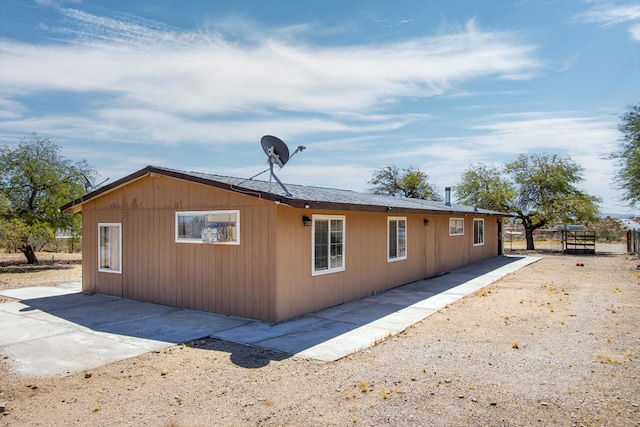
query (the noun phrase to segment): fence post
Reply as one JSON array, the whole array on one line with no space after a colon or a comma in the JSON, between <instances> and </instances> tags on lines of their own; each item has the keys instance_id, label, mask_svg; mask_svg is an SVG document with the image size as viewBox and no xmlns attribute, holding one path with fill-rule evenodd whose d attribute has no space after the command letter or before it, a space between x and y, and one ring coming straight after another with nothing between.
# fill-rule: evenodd
<instances>
[{"instance_id":1,"label":"fence post","mask_svg":"<svg viewBox=\"0 0 640 427\"><path fill-rule=\"evenodd\" d=\"M627 253L634 253L640 255L640 230L627 230Z\"/></svg>"}]
</instances>

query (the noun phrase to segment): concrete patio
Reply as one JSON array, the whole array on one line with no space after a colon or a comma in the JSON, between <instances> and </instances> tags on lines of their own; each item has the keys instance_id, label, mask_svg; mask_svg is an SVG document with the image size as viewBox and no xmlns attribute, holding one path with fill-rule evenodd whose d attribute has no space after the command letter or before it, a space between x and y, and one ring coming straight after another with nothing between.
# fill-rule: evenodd
<instances>
[{"instance_id":1,"label":"concrete patio","mask_svg":"<svg viewBox=\"0 0 640 427\"><path fill-rule=\"evenodd\" d=\"M520 257L502 256L457 269L439 277L419 281L368 297L306 315L289 321L274 325L252 320L142 302L98 294L85 296L77 285L25 288L1 291L0 295L20 300L0 305L0 353L12 369L24 375L65 375L86 370L175 344L205 337L211 337L243 344L259 346L292 355L324 361L337 360L399 333L448 305L539 259L535 257Z\"/></svg>"}]
</instances>

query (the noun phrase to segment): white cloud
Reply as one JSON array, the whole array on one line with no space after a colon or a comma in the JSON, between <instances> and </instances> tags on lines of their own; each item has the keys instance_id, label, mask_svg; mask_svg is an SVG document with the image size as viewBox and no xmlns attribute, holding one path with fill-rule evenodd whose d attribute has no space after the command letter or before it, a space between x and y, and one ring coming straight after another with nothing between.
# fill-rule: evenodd
<instances>
[{"instance_id":1,"label":"white cloud","mask_svg":"<svg viewBox=\"0 0 640 427\"><path fill-rule=\"evenodd\" d=\"M0 135L22 135L33 130L80 151L78 140L88 152L74 151L74 155L103 162L103 175L116 179L150 163L237 176L250 176L264 168L258 142L260 134L273 133L291 144L301 140L310 150L278 174L284 182L365 190L374 169L390 164L419 166L438 184L455 186L463 170L475 162L501 164L528 150L567 153L586 168L589 182L606 194L610 164L600 158L618 137L611 119L570 112L527 113L486 117L483 122L450 137L417 139L411 130L438 120L438 114L450 119L452 113L400 108L410 104L422 108L424 98L487 97L492 94L521 94L528 89L507 84L480 91L468 83L512 79L529 79L543 69L536 47L511 32L482 31L473 21L446 34L385 43L320 46L312 42L318 34L345 32L345 27L323 28L309 23L282 28L266 28L235 18L191 32L129 15L102 17L78 10L56 8L65 27L48 22L40 30L52 35L51 41L37 44L0 39L1 66ZM28 99L35 96L63 101L54 110L30 116ZM112 155L105 148L106 142L126 144L126 148ZM577 55L568 58L561 70L571 69ZM477 110L496 111L485 99ZM476 106L461 106L462 115ZM64 105L68 93L75 105ZM613 17L604 21L616 25Z\"/></svg>"},{"instance_id":2,"label":"white cloud","mask_svg":"<svg viewBox=\"0 0 640 427\"><path fill-rule=\"evenodd\" d=\"M500 166L522 154L531 153L547 153L570 157L584 168L584 182L579 185L590 194L602 196L610 207L617 191L612 190L613 163L605 157L615 148L619 135L616 129L617 119L611 116L593 116L564 111L551 112L530 112L486 117L486 123L474 127L475 135L441 138L427 138L405 142L402 146L391 144L389 150L370 151L366 149L368 143L379 145L379 141L372 142L365 139L337 142L341 159L349 166L335 168L325 174L326 166L316 167L312 165L302 170L287 165L290 182L318 184L317 178L319 173L329 177L332 172L338 176L330 181L339 187L363 191L368 189L366 182L371 178L373 170L393 163L399 167L416 166L428 174L431 181L441 192L444 186L456 186L465 169L478 163ZM313 147L307 156L317 155L317 148ZM364 164L375 166L365 168ZM309 165L308 158L303 161Z\"/></svg>"},{"instance_id":3,"label":"white cloud","mask_svg":"<svg viewBox=\"0 0 640 427\"><path fill-rule=\"evenodd\" d=\"M579 23L597 24L603 28L609 27L632 22L628 30L632 40L636 41L640 41L640 23L632 21L640 21L640 4L636 3L632 4L624 4L620 5L606 2L602 3L598 2L585 11L574 16L571 21Z\"/></svg>"},{"instance_id":4,"label":"white cloud","mask_svg":"<svg viewBox=\"0 0 640 427\"><path fill-rule=\"evenodd\" d=\"M426 37L383 45L356 45L337 47L320 47L268 37L251 43L230 42L217 35L179 31L160 24L99 17L72 9L63 9L66 16L78 25L64 30L70 38L66 44L56 43L35 45L4 40L0 44L0 53L3 58L3 71L0 83L9 90L8 96L43 91L98 92L111 95L125 105L186 114L201 114L252 111L269 108L292 111L323 112L383 111L386 104L396 102L403 97L427 97L447 92L458 83L480 78L528 78L541 66L534 56L535 47L517 42L513 34L479 31L472 22L464 30L446 36Z\"/></svg>"},{"instance_id":5,"label":"white cloud","mask_svg":"<svg viewBox=\"0 0 640 427\"><path fill-rule=\"evenodd\" d=\"M186 142L229 143L251 141L266 128L285 138L331 132L376 132L400 128L427 115L389 113L404 97L421 98L456 92L456 85L475 79L512 78L532 74L540 68L533 46L520 42L513 33L480 31L473 21L449 34L384 44L324 47L307 44L300 36L311 29L317 33L318 28L302 25L269 32L247 23L243 26L234 20L240 39L232 41L214 30L187 31L128 15L114 19L67 8L61 9L67 28L47 26L62 40L37 44L0 39L2 66L0 77L4 100L17 107L22 96L58 93L80 95L84 106L81 112L67 110L61 104L57 112L29 118L20 107L5 112L0 131L21 133L26 129L59 136L74 135L82 139L175 145Z\"/></svg>"},{"instance_id":6,"label":"white cloud","mask_svg":"<svg viewBox=\"0 0 640 427\"><path fill-rule=\"evenodd\" d=\"M519 153L525 150L564 150L568 153L575 152L588 152L594 155L601 155L604 150L610 150L618 137L614 121L595 117L579 117L571 116L561 117L562 113L555 112L551 114L532 113L530 118L522 117L518 119L492 122L474 127L478 130L488 131L488 133L473 138L475 144L482 145L483 149L508 153Z\"/></svg>"},{"instance_id":7,"label":"white cloud","mask_svg":"<svg viewBox=\"0 0 640 427\"><path fill-rule=\"evenodd\" d=\"M37 129L39 133L55 136L59 138L89 141L108 141L135 144L149 144L175 146L186 143L193 144L205 144L221 146L233 144L254 144L256 135L261 135L267 130L289 140L305 135L329 132L357 133L379 132L397 129L405 125L408 119L400 116L390 116L383 119L357 122L351 121L341 121L316 116L298 118L294 117L272 116L258 117L250 116L239 119L223 119L215 118L198 120L180 115L140 108L108 108L94 111L90 116L59 114L23 118L9 116L10 110L0 126L1 132L19 134L26 130Z\"/></svg>"},{"instance_id":8,"label":"white cloud","mask_svg":"<svg viewBox=\"0 0 640 427\"><path fill-rule=\"evenodd\" d=\"M605 157L615 149L619 135L616 128L617 120L611 117L586 116L568 112L556 112L542 113L534 112L508 116L496 117L488 123L474 128L487 133L470 138L469 145L479 151L485 159L484 163L502 158L502 162L514 159L520 154L531 152L557 154L570 157L584 169L583 173L584 181L579 186L590 194L603 196L606 202L611 199L616 192L612 190L613 163Z\"/></svg>"},{"instance_id":9,"label":"white cloud","mask_svg":"<svg viewBox=\"0 0 640 427\"><path fill-rule=\"evenodd\" d=\"M148 44L155 44L172 45L177 43L192 44L202 43L212 38L212 36L190 31L183 31L165 24L122 13L119 19L95 15L76 9L62 8L58 11L71 22L71 26L50 28L50 30L71 42L91 45L116 44L129 45L143 47Z\"/></svg>"},{"instance_id":10,"label":"white cloud","mask_svg":"<svg viewBox=\"0 0 640 427\"><path fill-rule=\"evenodd\" d=\"M34 0L34 3L39 6L48 8L51 7L60 7L61 4L68 3L72 3L77 4L82 3L83 0Z\"/></svg>"},{"instance_id":11,"label":"white cloud","mask_svg":"<svg viewBox=\"0 0 640 427\"><path fill-rule=\"evenodd\" d=\"M580 56L580 53L576 53L570 56L571 57L566 58L558 70L558 72L565 72L573 68L574 65Z\"/></svg>"},{"instance_id":12,"label":"white cloud","mask_svg":"<svg viewBox=\"0 0 640 427\"><path fill-rule=\"evenodd\" d=\"M632 25L628 28L628 31L631 38L635 41L640 41L640 23L637 23Z\"/></svg>"},{"instance_id":13,"label":"white cloud","mask_svg":"<svg viewBox=\"0 0 640 427\"><path fill-rule=\"evenodd\" d=\"M57 6L57 3L53 0L34 0L34 4L35 3L40 6L45 7L52 7Z\"/></svg>"},{"instance_id":14,"label":"white cloud","mask_svg":"<svg viewBox=\"0 0 640 427\"><path fill-rule=\"evenodd\" d=\"M25 113L27 109L25 105L20 102L2 97L0 97L0 119L4 120L9 119L17 119L21 117Z\"/></svg>"},{"instance_id":15,"label":"white cloud","mask_svg":"<svg viewBox=\"0 0 640 427\"><path fill-rule=\"evenodd\" d=\"M476 135L442 138L428 138L418 141L413 141L411 146L400 149L396 146L389 152L366 156L366 161L380 167L391 164L402 166L417 165L430 176L431 180L441 186L458 184L464 170L477 163L499 166L517 158L519 154L534 153L547 153L570 157L584 168L584 181L580 186L590 193L612 198L615 192L612 188L613 164L606 158L615 148L620 136L616 128L618 118L611 116L596 116L582 115L576 112L557 111L553 112L529 112L491 116L485 119L486 123L472 127ZM364 180L354 189L365 189L362 185Z\"/></svg>"},{"instance_id":16,"label":"white cloud","mask_svg":"<svg viewBox=\"0 0 640 427\"><path fill-rule=\"evenodd\" d=\"M620 24L635 20L640 18L640 4L634 4L618 5L610 3L598 3L590 7L587 11L586 11L574 16L572 20L576 22L600 24L602 27L606 27Z\"/></svg>"},{"instance_id":17,"label":"white cloud","mask_svg":"<svg viewBox=\"0 0 640 427\"><path fill-rule=\"evenodd\" d=\"M461 130L461 134L470 129L474 135L439 138L427 138L412 141L402 148L395 146L393 152L385 153L383 157L395 159L402 164L410 164L411 159L429 159L436 163L446 163L450 169L453 165L462 165L464 169L469 164L480 162L500 163L514 158L519 154L529 152L556 152L565 155L579 155L585 158L595 158L602 157L614 150L620 135L617 130L617 116L585 116L575 112L557 111L553 112L528 112L487 116L483 123Z\"/></svg>"}]
</instances>

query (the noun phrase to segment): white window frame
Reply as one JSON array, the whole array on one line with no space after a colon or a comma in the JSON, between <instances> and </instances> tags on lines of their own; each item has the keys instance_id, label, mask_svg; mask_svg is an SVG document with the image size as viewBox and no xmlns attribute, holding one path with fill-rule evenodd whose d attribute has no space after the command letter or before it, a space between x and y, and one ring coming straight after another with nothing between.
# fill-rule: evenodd
<instances>
[{"instance_id":1,"label":"white window frame","mask_svg":"<svg viewBox=\"0 0 640 427\"><path fill-rule=\"evenodd\" d=\"M387 217L387 262L393 262L407 259L407 217ZM396 253L394 257L391 253L391 225L392 221L396 223L396 233L395 238L396 242ZM399 225L398 227L400 221L404 221L404 247L400 248L401 242L399 230ZM404 255L398 255L401 251L402 248Z\"/></svg>"},{"instance_id":2,"label":"white window frame","mask_svg":"<svg viewBox=\"0 0 640 427\"><path fill-rule=\"evenodd\" d=\"M122 223L98 223L98 236L97 240L98 252L98 271L108 273L122 274ZM117 264L118 268L102 267L102 258L103 252L101 242L101 231L104 227L110 230L116 226L118 230L117 237ZM112 248L113 241L109 240L108 244L108 248L106 248L106 254L109 259L109 265L113 265L112 258L113 253ZM107 233L111 240L112 232Z\"/></svg>"},{"instance_id":3,"label":"white window frame","mask_svg":"<svg viewBox=\"0 0 640 427\"><path fill-rule=\"evenodd\" d=\"M464 235L464 218L449 218L449 235L452 236L460 236ZM458 221L459 222L460 222L462 226L461 228L457 226Z\"/></svg>"},{"instance_id":4,"label":"white window frame","mask_svg":"<svg viewBox=\"0 0 640 427\"><path fill-rule=\"evenodd\" d=\"M474 218L473 223L473 246L479 246L484 245L484 238L485 234L484 227L484 219L482 218ZM482 228L480 235L477 234L477 232L476 223L481 224L481 228Z\"/></svg>"},{"instance_id":5,"label":"white window frame","mask_svg":"<svg viewBox=\"0 0 640 427\"><path fill-rule=\"evenodd\" d=\"M240 245L240 210L210 210L206 211L176 211L175 216L175 243L205 244L202 238L196 238L180 237L179 232L179 217L194 216L219 215L235 215L235 240L224 242L207 243L207 244L230 245Z\"/></svg>"},{"instance_id":6,"label":"white window frame","mask_svg":"<svg viewBox=\"0 0 640 427\"><path fill-rule=\"evenodd\" d=\"M315 276L340 272L345 270L346 260L346 216L342 215L312 215L312 221L311 264L312 276ZM330 223L327 231L328 253L328 265L326 269L316 269L316 255L315 251L316 247L316 222L319 220L326 220ZM342 253L341 251L342 262L340 266L336 267L331 267L331 220L338 220L342 221Z\"/></svg>"}]
</instances>

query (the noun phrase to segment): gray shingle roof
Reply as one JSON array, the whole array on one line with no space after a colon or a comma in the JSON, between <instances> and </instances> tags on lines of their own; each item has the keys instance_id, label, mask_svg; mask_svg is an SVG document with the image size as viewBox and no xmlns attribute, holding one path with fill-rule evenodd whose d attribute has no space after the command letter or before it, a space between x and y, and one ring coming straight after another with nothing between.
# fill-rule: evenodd
<instances>
[{"instance_id":1,"label":"gray shingle roof","mask_svg":"<svg viewBox=\"0 0 640 427\"><path fill-rule=\"evenodd\" d=\"M159 174L215 187L251 196L274 201L300 208L304 207L308 203L312 209L373 211L374 212L389 211L416 213L480 214L504 216L504 213L457 204L447 205L443 202L371 194L347 190L291 184L285 184L291 195L288 197L277 182L233 177L218 175L176 170L162 167L149 166L141 170L90 193L62 207L63 211L71 210L76 211L81 204L96 197L149 174Z\"/></svg>"},{"instance_id":2,"label":"gray shingle roof","mask_svg":"<svg viewBox=\"0 0 640 427\"><path fill-rule=\"evenodd\" d=\"M229 185L229 188L235 191L242 192L247 190L256 192L262 195L268 194L279 197L283 203L295 200L301 202L343 205L352 205L355 210L369 210L361 208L372 207L379 207L385 210L396 209L437 212L476 213L491 215L504 215L503 213L457 204L447 205L443 202L416 199L372 194L346 190L284 183L292 197L288 197L276 181L250 180L240 178L194 172L177 171L165 168L157 168L194 177L199 179L213 181Z\"/></svg>"}]
</instances>

